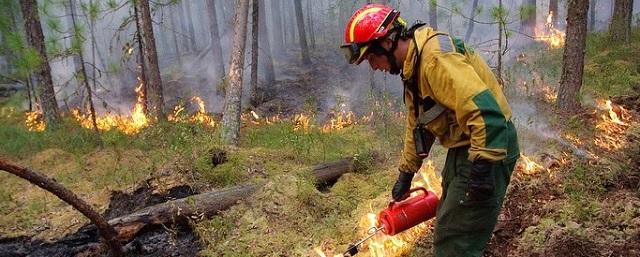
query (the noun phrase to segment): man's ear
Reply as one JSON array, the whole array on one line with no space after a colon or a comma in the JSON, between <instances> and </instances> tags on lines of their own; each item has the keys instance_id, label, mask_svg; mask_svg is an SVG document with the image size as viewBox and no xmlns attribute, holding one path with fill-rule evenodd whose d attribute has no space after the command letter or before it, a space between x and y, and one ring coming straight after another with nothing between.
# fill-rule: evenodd
<instances>
[{"instance_id":1,"label":"man's ear","mask_svg":"<svg viewBox=\"0 0 640 257\"><path fill-rule=\"evenodd\" d=\"M380 42L380 46L381 46L387 50L390 50L393 44L393 41L391 39L387 38L386 38Z\"/></svg>"}]
</instances>

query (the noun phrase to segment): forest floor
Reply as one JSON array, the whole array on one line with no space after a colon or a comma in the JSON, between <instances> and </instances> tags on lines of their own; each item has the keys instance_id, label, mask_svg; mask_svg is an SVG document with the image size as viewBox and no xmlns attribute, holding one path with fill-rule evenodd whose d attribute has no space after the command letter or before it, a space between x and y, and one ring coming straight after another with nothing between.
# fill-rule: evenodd
<instances>
[{"instance_id":1,"label":"forest floor","mask_svg":"<svg viewBox=\"0 0 640 257\"><path fill-rule=\"evenodd\" d=\"M0 157L17 162L54 178L76 193L109 218L120 216L149 205L202 192L253 182L265 183L252 197L210 218L194 217L189 223L162 227L143 232L126 248L132 256L297 256L334 256L366 234L370 216L386 206L396 173L395 167L403 136L402 101L382 94L353 103L347 99L321 100L354 87L351 77L339 67L321 61L309 69L291 68L284 64L277 87L255 111L261 115L258 119L244 117L240 147L226 147L219 142L216 128L194 123L160 122L131 135L115 130L101 132L101 143L95 139L93 132L80 126L68 114L60 126L39 133L27 130L19 96L2 100L0 118ZM632 44L612 47L602 34L589 35L583 95L584 112L569 117L554 110L552 97L560 75L562 52L538 46L523 52L506 72L507 90L517 126L523 155L512 178L505 204L485 256L640 256L640 165L639 88L640 70L640 32L635 30ZM0 256L92 256L97 250L82 246L88 239L79 237L87 228L88 220L52 195L11 175L0 173ZM431 256L432 226L429 222L393 238L377 237L362 250L361 256ZM330 187L317 189L307 172L314 165L350 156L359 159L365 168L344 175ZM446 149L435 147L434 152L416 180L439 192L438 172L443 166ZM226 162L214 165L211 161L213 152L226 152ZM354 110L360 114L349 121L346 110ZM326 127L333 117L334 124L342 117L340 126ZM609 98L613 101L611 111L603 103Z\"/></svg>"}]
</instances>

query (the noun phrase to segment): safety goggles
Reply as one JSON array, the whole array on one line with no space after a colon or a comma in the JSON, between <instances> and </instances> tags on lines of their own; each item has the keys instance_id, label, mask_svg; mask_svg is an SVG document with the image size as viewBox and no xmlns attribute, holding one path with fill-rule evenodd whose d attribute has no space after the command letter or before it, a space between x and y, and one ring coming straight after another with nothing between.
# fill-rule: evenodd
<instances>
[{"instance_id":1,"label":"safety goggles","mask_svg":"<svg viewBox=\"0 0 640 257\"><path fill-rule=\"evenodd\" d=\"M349 64L360 64L362 61L370 45L366 43L364 44L350 43L352 44L341 45L341 49L345 57Z\"/></svg>"},{"instance_id":2,"label":"safety goggles","mask_svg":"<svg viewBox=\"0 0 640 257\"><path fill-rule=\"evenodd\" d=\"M368 53L371 53L377 55L381 55L386 54L387 50L382 47L379 40L375 40L367 43L361 44L351 44L340 46L349 64L360 64L364 60Z\"/></svg>"}]
</instances>

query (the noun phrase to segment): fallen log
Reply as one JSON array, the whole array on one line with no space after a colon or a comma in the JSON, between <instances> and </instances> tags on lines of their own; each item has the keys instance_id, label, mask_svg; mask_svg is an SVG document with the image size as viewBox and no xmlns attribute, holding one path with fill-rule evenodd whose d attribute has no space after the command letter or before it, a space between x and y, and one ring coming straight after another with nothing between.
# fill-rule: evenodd
<instances>
[{"instance_id":1,"label":"fallen log","mask_svg":"<svg viewBox=\"0 0 640 257\"><path fill-rule=\"evenodd\" d=\"M118 239L122 241L129 241L134 238L139 231L146 227L164 224L170 224L184 221L191 218L209 217L236 204L240 200L244 199L256 192L263 184L247 184L228 188L220 190L207 192L187 197L182 199L174 200L147 207L143 209L127 215L112 219L108 222L116 230ZM344 173L356 170L359 166L355 158L350 157L341 160L322 164L313 167L311 171L318 185L337 180Z\"/></svg>"}]
</instances>

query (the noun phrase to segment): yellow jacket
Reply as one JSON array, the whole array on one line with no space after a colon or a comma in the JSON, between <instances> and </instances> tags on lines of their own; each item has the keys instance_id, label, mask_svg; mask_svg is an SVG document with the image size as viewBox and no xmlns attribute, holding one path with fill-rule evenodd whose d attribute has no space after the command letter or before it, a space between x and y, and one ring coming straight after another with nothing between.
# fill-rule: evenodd
<instances>
[{"instance_id":1,"label":"yellow jacket","mask_svg":"<svg viewBox=\"0 0 640 257\"><path fill-rule=\"evenodd\" d=\"M512 114L501 88L489 67L479 55L465 48L461 41L453 39L447 35L436 31L426 25L415 31L414 38L408 48L407 57L404 62L402 74L405 87L411 87L407 81L418 71L416 78L419 88L421 102L426 96L430 97L438 104L448 109L432 121L426 124L426 128L435 135L444 147L451 148L469 145L469 160L474 161L480 158L493 161L505 160L507 153L507 131ZM399 167L401 171L416 172L422 164L422 159L416 155L412 131L416 124L416 119L414 115L414 103L410 89L406 88L404 94L407 113L404 148ZM414 68L419 51L421 55L419 66ZM425 111L420 103L420 112Z\"/></svg>"}]
</instances>

